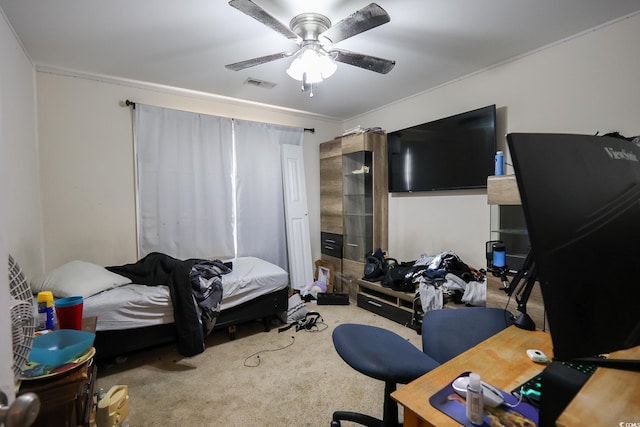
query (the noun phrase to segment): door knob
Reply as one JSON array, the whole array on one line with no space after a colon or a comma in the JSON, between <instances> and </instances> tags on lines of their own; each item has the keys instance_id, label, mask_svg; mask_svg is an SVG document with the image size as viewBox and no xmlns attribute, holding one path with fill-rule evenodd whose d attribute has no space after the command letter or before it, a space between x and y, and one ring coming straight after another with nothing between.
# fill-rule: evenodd
<instances>
[{"instance_id":1,"label":"door knob","mask_svg":"<svg viewBox=\"0 0 640 427\"><path fill-rule=\"evenodd\" d=\"M6 394L0 390L0 423L4 423L5 427L30 427L36 419L40 409L40 401L38 396L33 393L26 393L17 397L9 406Z\"/></svg>"}]
</instances>

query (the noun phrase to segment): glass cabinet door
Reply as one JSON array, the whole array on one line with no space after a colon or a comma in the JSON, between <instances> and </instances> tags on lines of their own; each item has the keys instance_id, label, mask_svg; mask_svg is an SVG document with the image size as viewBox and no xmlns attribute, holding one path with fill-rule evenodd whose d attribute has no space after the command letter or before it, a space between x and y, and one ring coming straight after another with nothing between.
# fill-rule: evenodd
<instances>
[{"instance_id":1,"label":"glass cabinet door","mask_svg":"<svg viewBox=\"0 0 640 427\"><path fill-rule=\"evenodd\" d=\"M343 251L343 258L365 263L367 253L373 250L371 246L373 242L373 175L372 152L366 151L343 154Z\"/></svg>"}]
</instances>

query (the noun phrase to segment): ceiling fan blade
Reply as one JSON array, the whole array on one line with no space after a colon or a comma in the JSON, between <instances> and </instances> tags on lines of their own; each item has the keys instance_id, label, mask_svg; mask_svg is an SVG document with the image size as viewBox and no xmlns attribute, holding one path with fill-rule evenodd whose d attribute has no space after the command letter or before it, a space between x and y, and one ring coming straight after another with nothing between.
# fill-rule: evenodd
<instances>
[{"instance_id":1,"label":"ceiling fan blade","mask_svg":"<svg viewBox=\"0 0 640 427\"><path fill-rule=\"evenodd\" d=\"M268 55L247 60L225 65L226 68L235 71L242 70L251 67L291 56L295 54L295 52L281 52L274 54Z\"/></svg>"},{"instance_id":2,"label":"ceiling fan blade","mask_svg":"<svg viewBox=\"0 0 640 427\"><path fill-rule=\"evenodd\" d=\"M377 72L382 74L386 74L394 68L396 62L393 60L389 60L372 56L339 49L333 49L328 52L335 61L362 68L368 70Z\"/></svg>"},{"instance_id":3,"label":"ceiling fan blade","mask_svg":"<svg viewBox=\"0 0 640 427\"><path fill-rule=\"evenodd\" d=\"M337 23L322 33L319 37L327 39L332 45L353 36L371 29L390 21L390 17L384 9L374 2L355 12L348 17Z\"/></svg>"},{"instance_id":4,"label":"ceiling fan blade","mask_svg":"<svg viewBox=\"0 0 640 427\"><path fill-rule=\"evenodd\" d=\"M289 29L289 27L280 22L261 7L250 0L231 0L228 4L258 21L264 25L292 40L298 42L299 36Z\"/></svg>"}]
</instances>

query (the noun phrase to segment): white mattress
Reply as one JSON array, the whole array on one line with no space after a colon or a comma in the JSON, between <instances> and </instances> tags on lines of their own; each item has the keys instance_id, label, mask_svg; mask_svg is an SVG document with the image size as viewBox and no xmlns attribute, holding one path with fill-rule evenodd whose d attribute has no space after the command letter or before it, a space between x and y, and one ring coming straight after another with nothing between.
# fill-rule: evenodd
<instances>
[{"instance_id":1,"label":"white mattress","mask_svg":"<svg viewBox=\"0 0 640 427\"><path fill-rule=\"evenodd\" d=\"M129 329L175 322L168 286L150 286L134 284L127 284L84 299L83 317L98 316L96 331ZM258 258L252 257L241 257L233 260L233 271L223 276L223 297L220 310L228 309L265 294L287 287L289 282L287 272L280 267Z\"/></svg>"}]
</instances>

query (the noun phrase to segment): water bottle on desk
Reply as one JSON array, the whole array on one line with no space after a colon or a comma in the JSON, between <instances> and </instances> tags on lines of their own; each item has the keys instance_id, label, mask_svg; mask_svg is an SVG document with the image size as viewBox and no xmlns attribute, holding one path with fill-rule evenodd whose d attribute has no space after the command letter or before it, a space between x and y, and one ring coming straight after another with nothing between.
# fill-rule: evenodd
<instances>
[{"instance_id":1,"label":"water bottle on desk","mask_svg":"<svg viewBox=\"0 0 640 427\"><path fill-rule=\"evenodd\" d=\"M466 400L466 415L471 424L476 425L482 425L484 421L483 419L484 411L483 392L481 384L481 380L479 374L473 372L469 374L469 382L467 387Z\"/></svg>"}]
</instances>

